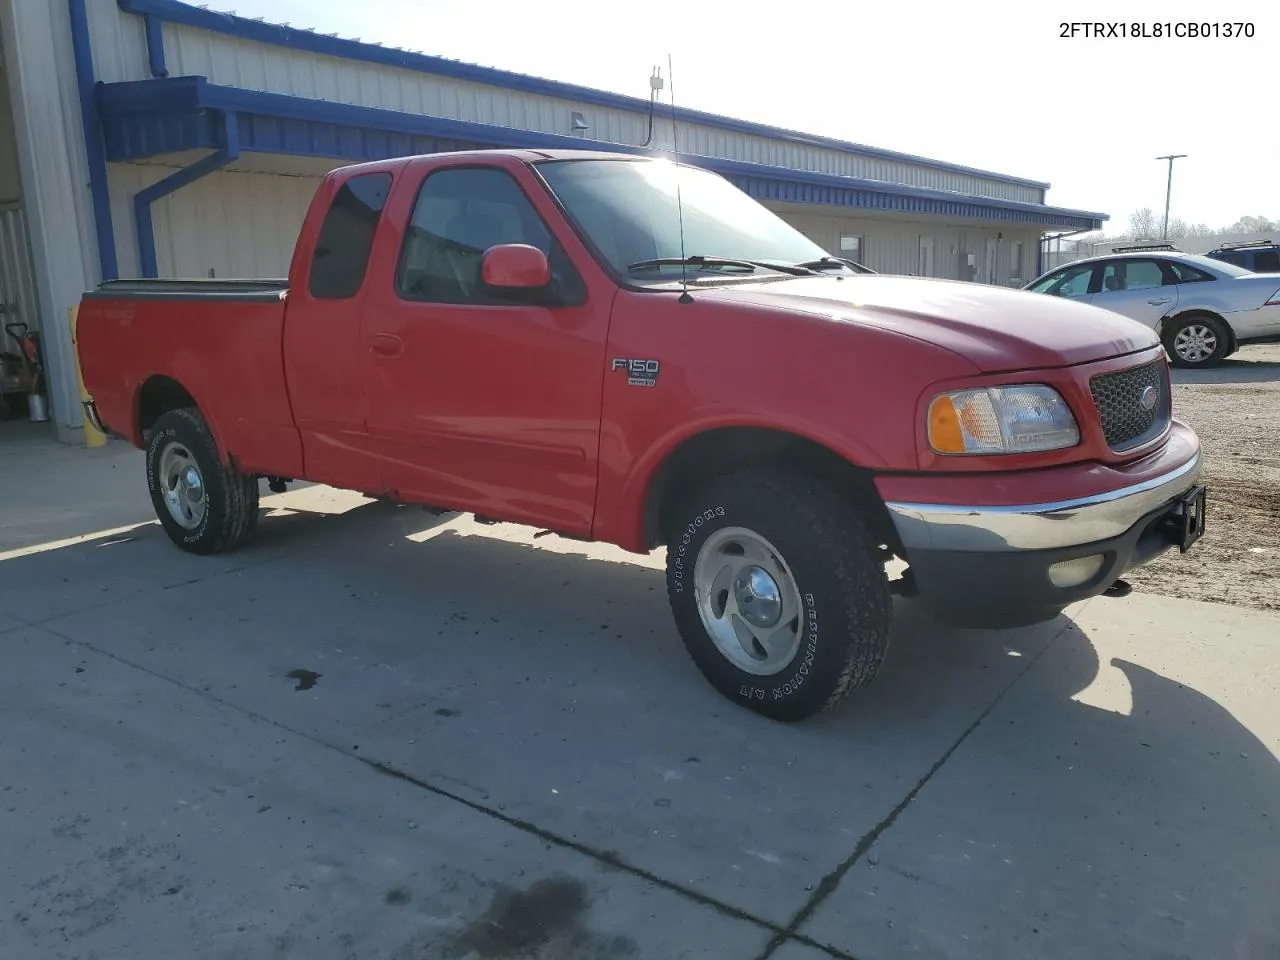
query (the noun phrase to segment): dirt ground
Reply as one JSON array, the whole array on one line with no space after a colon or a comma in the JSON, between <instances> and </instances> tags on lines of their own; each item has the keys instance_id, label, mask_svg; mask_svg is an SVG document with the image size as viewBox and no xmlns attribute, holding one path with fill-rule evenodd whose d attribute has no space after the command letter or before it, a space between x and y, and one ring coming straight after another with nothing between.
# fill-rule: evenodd
<instances>
[{"instance_id":1,"label":"dirt ground","mask_svg":"<svg viewBox=\"0 0 1280 960\"><path fill-rule=\"evenodd\" d=\"M1185 556L1173 550L1127 577L1136 590L1191 599L1219 602L1266 610L1280 610L1280 345L1247 347L1215 369L1196 372L1174 370L1174 414L1197 430L1206 451L1207 519L1205 537Z\"/></svg>"}]
</instances>

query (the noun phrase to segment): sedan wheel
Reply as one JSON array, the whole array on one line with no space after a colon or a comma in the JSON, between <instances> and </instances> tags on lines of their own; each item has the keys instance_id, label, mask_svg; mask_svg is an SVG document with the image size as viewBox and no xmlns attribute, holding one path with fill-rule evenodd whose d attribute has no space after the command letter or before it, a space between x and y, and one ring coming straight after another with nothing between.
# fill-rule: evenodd
<instances>
[{"instance_id":1,"label":"sedan wheel","mask_svg":"<svg viewBox=\"0 0 1280 960\"><path fill-rule=\"evenodd\" d=\"M1179 358L1191 364L1199 364L1210 358L1217 349L1219 341L1215 333L1208 326L1197 323L1185 327L1174 337L1174 349Z\"/></svg>"},{"instance_id":2,"label":"sedan wheel","mask_svg":"<svg viewBox=\"0 0 1280 960\"><path fill-rule=\"evenodd\" d=\"M1174 321L1165 328L1163 340L1173 365L1184 368L1205 368L1214 366L1226 356L1230 347L1229 332L1217 318L1201 314L1193 314Z\"/></svg>"}]
</instances>

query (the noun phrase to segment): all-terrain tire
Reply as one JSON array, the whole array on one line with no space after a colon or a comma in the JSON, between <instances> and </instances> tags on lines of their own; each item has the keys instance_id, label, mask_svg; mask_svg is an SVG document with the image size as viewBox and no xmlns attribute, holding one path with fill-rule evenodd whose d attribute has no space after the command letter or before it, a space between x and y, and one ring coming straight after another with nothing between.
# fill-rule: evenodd
<instances>
[{"instance_id":1,"label":"all-terrain tire","mask_svg":"<svg viewBox=\"0 0 1280 960\"><path fill-rule=\"evenodd\" d=\"M190 553L208 555L229 551L240 545L256 525L259 503L258 478L241 474L232 464L222 462L213 434L196 408L183 408L164 413L154 424L146 449L146 468L148 485L154 509L166 533L177 546ZM203 512L194 526L184 526L171 512L165 498L165 478L160 475L167 450L183 452L198 471L202 488Z\"/></svg>"},{"instance_id":2,"label":"all-terrain tire","mask_svg":"<svg viewBox=\"0 0 1280 960\"><path fill-rule=\"evenodd\" d=\"M827 710L870 683L880 669L889 645L892 604L883 564L873 538L853 507L827 488L802 475L771 471L735 474L721 478L671 512L668 518L666 575L669 600L678 630L690 655L707 680L725 697L762 715L781 721L798 721ZM706 624L717 616L717 596L728 597L721 587L706 588L710 570L720 565L721 550L732 554L740 531L751 533L744 540L777 548L773 558L797 595L799 639L794 655L774 669L767 656L744 670L722 651ZM728 635L721 617L718 636ZM785 657L789 647L782 646L776 657ZM697 566L705 551L704 567Z\"/></svg>"}]
</instances>

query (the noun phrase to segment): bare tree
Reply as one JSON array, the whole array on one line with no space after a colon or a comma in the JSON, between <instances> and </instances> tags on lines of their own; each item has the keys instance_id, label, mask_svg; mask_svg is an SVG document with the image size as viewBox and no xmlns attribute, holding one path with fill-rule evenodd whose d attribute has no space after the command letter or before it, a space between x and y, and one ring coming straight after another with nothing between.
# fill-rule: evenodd
<instances>
[{"instance_id":1,"label":"bare tree","mask_svg":"<svg viewBox=\"0 0 1280 960\"><path fill-rule=\"evenodd\" d=\"M1172 240L1180 239L1189 235L1189 227L1185 222L1178 218L1173 218L1169 223L1167 233L1167 239Z\"/></svg>"},{"instance_id":2,"label":"bare tree","mask_svg":"<svg viewBox=\"0 0 1280 960\"><path fill-rule=\"evenodd\" d=\"M1200 223L1187 226L1185 236L1190 237L1205 237L1212 236L1220 231L1214 229L1204 223Z\"/></svg>"},{"instance_id":3,"label":"bare tree","mask_svg":"<svg viewBox=\"0 0 1280 960\"><path fill-rule=\"evenodd\" d=\"M1263 216L1246 216L1239 219L1234 225L1229 228L1229 232L1240 233L1258 233L1276 230L1280 229L1280 224Z\"/></svg>"},{"instance_id":4,"label":"bare tree","mask_svg":"<svg viewBox=\"0 0 1280 960\"><path fill-rule=\"evenodd\" d=\"M1156 230L1156 217L1151 208L1145 207L1130 214L1129 221L1129 227L1133 238L1139 240L1155 238Z\"/></svg>"}]
</instances>

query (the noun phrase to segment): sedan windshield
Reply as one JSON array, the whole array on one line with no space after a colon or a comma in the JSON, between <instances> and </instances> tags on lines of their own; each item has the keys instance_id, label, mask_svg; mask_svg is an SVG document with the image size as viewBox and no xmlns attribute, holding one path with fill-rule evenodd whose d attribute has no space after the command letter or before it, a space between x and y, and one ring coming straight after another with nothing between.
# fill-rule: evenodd
<instances>
[{"instance_id":1,"label":"sedan windshield","mask_svg":"<svg viewBox=\"0 0 1280 960\"><path fill-rule=\"evenodd\" d=\"M701 279L713 274L719 282L731 277L806 275L816 272L811 265L828 257L826 251L722 177L698 168L662 161L620 159L555 161L539 163L537 168L567 212L615 275L630 282L669 282L685 273ZM845 266L839 272L854 273Z\"/></svg>"}]
</instances>

